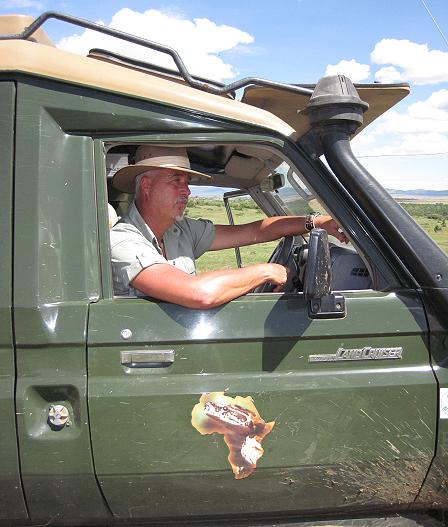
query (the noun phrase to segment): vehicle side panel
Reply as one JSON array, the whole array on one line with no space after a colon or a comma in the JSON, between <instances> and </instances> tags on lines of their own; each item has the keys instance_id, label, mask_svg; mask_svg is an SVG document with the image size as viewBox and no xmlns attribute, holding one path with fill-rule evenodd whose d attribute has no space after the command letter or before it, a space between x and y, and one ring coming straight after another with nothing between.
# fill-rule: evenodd
<instances>
[{"instance_id":1,"label":"vehicle side panel","mask_svg":"<svg viewBox=\"0 0 448 527\"><path fill-rule=\"evenodd\" d=\"M2 164L0 171L0 190L2 198L2 205L0 209L0 224L2 228L0 241L0 393L0 519L9 518L28 518L20 480L14 396L15 384L15 365L12 328L12 198L15 99L16 90L13 82L0 82L0 120L2 124L0 128L0 157Z\"/></svg>"},{"instance_id":2,"label":"vehicle side panel","mask_svg":"<svg viewBox=\"0 0 448 527\"><path fill-rule=\"evenodd\" d=\"M86 336L88 304L99 295L99 284L95 202L93 188L93 147L91 138L69 135L50 115L46 107L61 102L57 95L19 82L17 96L16 174L15 182L14 295L14 313L18 379L17 390L18 423L22 476L30 517L51 519L108 518L108 513L95 477L90 444L89 421L86 400L87 380L86 357ZM70 426L57 430L50 427L47 421L50 404L62 404L69 410Z\"/></svg>"}]
</instances>

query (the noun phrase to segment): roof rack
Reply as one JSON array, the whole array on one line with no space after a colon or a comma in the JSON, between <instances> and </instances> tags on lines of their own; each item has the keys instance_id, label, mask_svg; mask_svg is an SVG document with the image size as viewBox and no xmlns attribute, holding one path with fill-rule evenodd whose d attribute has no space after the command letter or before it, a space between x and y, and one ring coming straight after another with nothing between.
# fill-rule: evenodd
<instances>
[{"instance_id":1,"label":"roof rack","mask_svg":"<svg viewBox=\"0 0 448 527\"><path fill-rule=\"evenodd\" d=\"M247 77L221 87L205 82L198 80L189 73L180 56L175 50L167 46L120 31L103 26L86 20L62 13L54 11L47 11L35 19L21 34L0 35L0 40L26 40L49 19L55 19L108 35L170 55L176 65L181 76L189 86L204 91L218 95L226 95L244 87L252 85L273 87L303 95L311 96L313 90L305 88L254 77ZM147 68L152 68L151 64L142 62Z\"/></svg>"},{"instance_id":2,"label":"roof rack","mask_svg":"<svg viewBox=\"0 0 448 527\"><path fill-rule=\"evenodd\" d=\"M160 74L178 80L184 80L181 74L176 70L136 59L100 48L93 48L89 50L88 57L94 58L100 60L110 61L141 70L150 73ZM205 84L214 86L221 88L225 86L223 83L203 77L192 74L192 78Z\"/></svg>"}]
</instances>

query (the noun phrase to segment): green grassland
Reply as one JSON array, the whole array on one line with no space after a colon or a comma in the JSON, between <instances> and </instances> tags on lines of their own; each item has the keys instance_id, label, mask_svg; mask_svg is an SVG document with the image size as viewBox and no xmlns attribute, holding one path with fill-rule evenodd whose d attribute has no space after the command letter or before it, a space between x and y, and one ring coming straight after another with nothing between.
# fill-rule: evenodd
<instances>
[{"instance_id":1,"label":"green grassland","mask_svg":"<svg viewBox=\"0 0 448 527\"><path fill-rule=\"evenodd\" d=\"M229 224L225 208L222 200L218 199L194 198L190 198L186 212L186 215L193 218L200 218L209 219L216 224ZM237 268L234 248L220 251L211 251L204 254L196 263L197 271L201 272L218 269L226 269ZM265 216L255 203L247 199L233 200L231 205L233 218L235 224L247 223L261 219ZM267 261L275 248L278 242L270 242L241 248L241 257L243 265L248 265Z\"/></svg>"},{"instance_id":2,"label":"green grassland","mask_svg":"<svg viewBox=\"0 0 448 527\"><path fill-rule=\"evenodd\" d=\"M411 202L401 202L400 204L442 249L448 254L448 203Z\"/></svg>"},{"instance_id":3,"label":"green grassland","mask_svg":"<svg viewBox=\"0 0 448 527\"><path fill-rule=\"evenodd\" d=\"M399 203L448 255L448 203L432 203L415 201L411 203L405 202ZM186 211L186 215L193 218L206 218L217 224L229 224L222 199L191 198ZM228 250L209 252L203 255L197 262L197 268L198 272L217 269L236 268L235 252L232 248ZM235 224L247 223L263 218L264 214L255 203L247 199L232 200L231 207ZM270 242L241 248L241 254L243 265L247 265L259 262L267 262L278 242Z\"/></svg>"}]
</instances>

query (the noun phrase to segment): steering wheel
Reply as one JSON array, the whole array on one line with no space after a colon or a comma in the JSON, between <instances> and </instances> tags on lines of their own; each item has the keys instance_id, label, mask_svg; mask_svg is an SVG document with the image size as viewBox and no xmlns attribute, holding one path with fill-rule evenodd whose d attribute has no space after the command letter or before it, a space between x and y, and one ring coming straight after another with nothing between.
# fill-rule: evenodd
<instances>
[{"instance_id":1,"label":"steering wheel","mask_svg":"<svg viewBox=\"0 0 448 527\"><path fill-rule=\"evenodd\" d=\"M268 260L268 263L276 263L282 265L287 266L292 256L292 252L294 248L294 236L288 235L282 238ZM276 286L272 283L266 282L253 290L254 293L263 293L272 292ZM285 286L285 290L290 280L290 276L288 276L288 280ZM290 271L289 275L292 273Z\"/></svg>"}]
</instances>

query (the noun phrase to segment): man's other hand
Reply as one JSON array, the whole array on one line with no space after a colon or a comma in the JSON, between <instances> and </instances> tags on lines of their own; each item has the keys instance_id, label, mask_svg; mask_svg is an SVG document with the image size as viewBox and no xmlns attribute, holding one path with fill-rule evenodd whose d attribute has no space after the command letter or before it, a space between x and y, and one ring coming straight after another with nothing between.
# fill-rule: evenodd
<instances>
[{"instance_id":1,"label":"man's other hand","mask_svg":"<svg viewBox=\"0 0 448 527\"><path fill-rule=\"evenodd\" d=\"M287 281L288 277L288 273L289 269L283 265L272 263L268 263L269 269L272 273L272 277L268 281L276 286L272 291L275 292L279 292L283 291L283 289Z\"/></svg>"}]
</instances>

